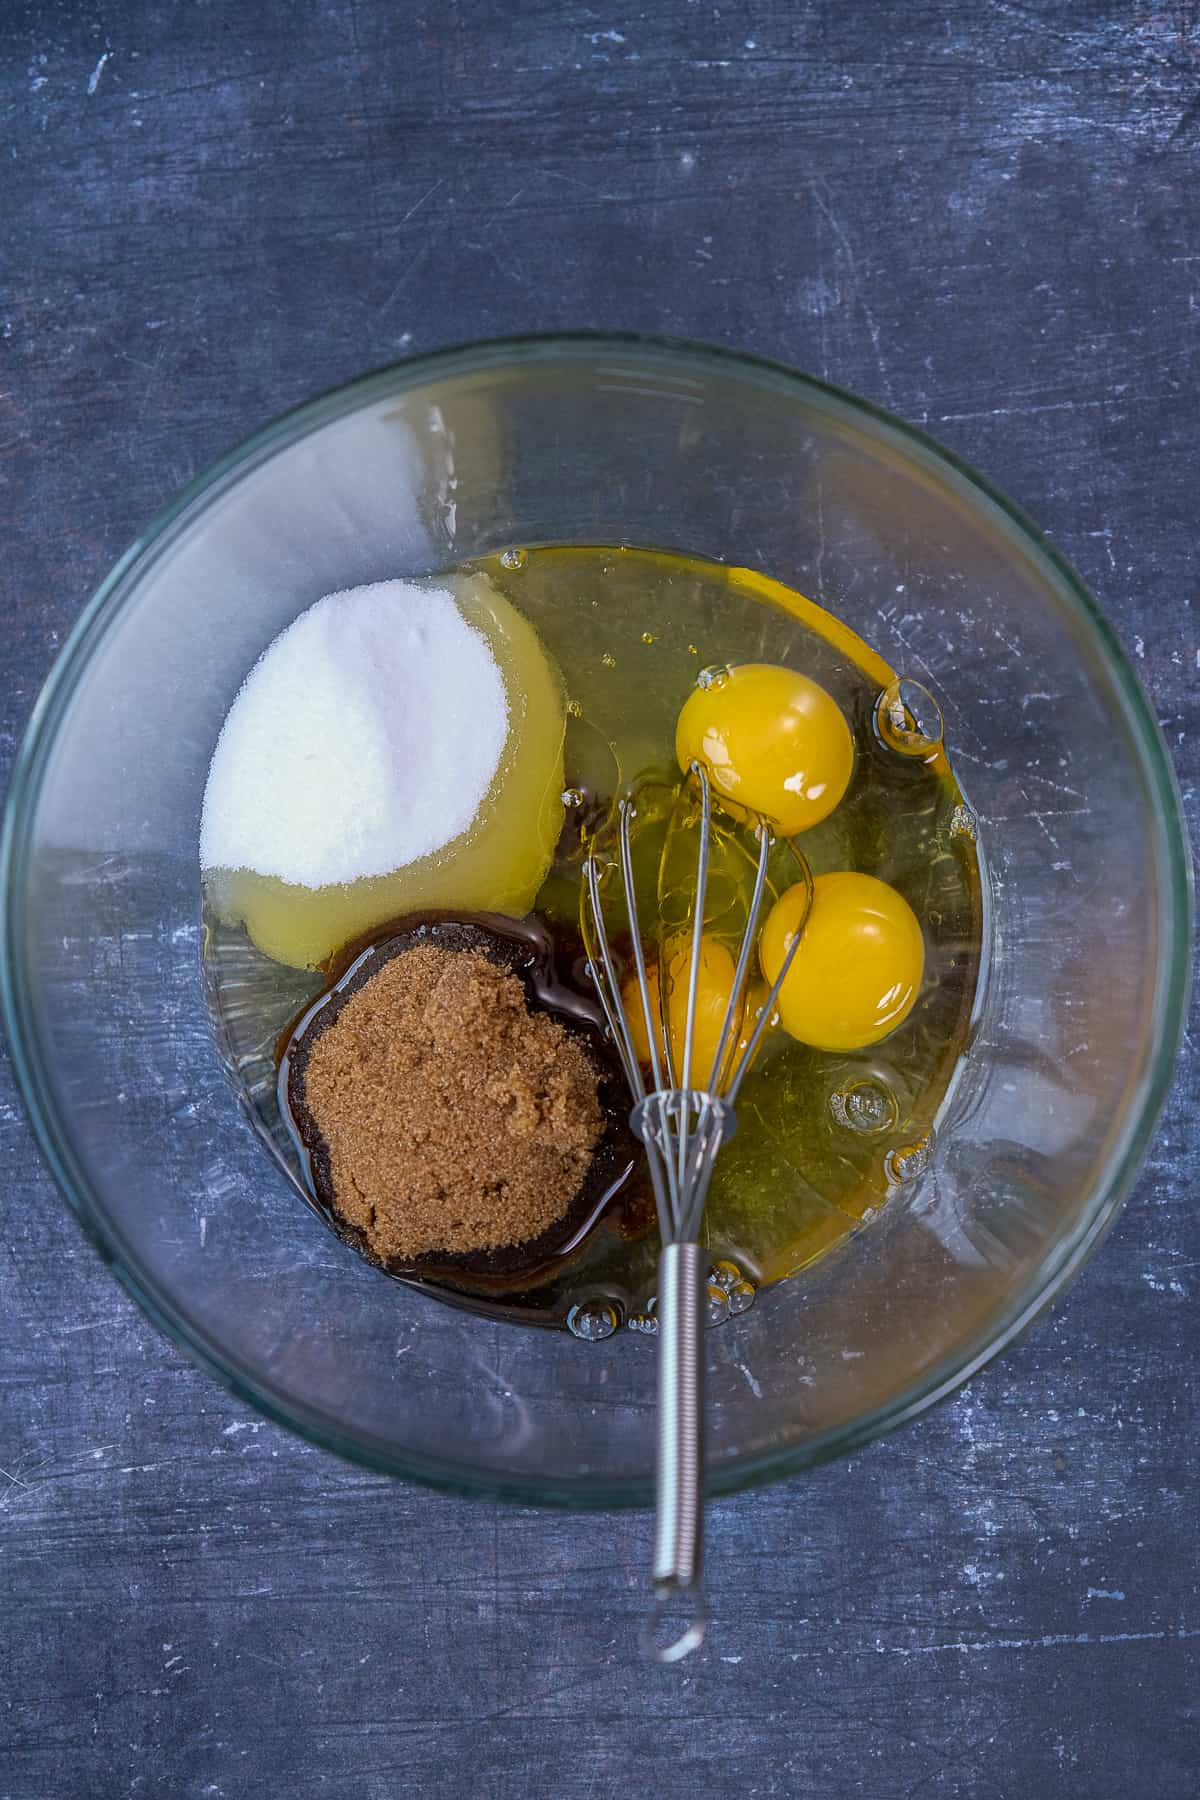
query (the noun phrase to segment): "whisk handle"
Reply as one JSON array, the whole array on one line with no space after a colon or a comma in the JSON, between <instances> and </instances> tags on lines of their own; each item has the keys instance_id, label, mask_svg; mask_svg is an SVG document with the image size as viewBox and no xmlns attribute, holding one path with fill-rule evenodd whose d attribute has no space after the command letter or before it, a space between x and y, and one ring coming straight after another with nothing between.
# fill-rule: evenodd
<instances>
[{"instance_id":1,"label":"whisk handle","mask_svg":"<svg viewBox=\"0 0 1200 1800\"><path fill-rule=\"evenodd\" d=\"M657 1606L647 1643L652 1655L659 1661L675 1661L697 1646L703 1637L704 1625L700 1585L702 1553L704 1318L708 1262L707 1250L695 1242L667 1244L660 1257L658 1295L658 1427L656 1464L657 1506L653 1577ZM654 1627L670 1605L685 1598L691 1609L686 1629L675 1641L662 1648L654 1638Z\"/></svg>"}]
</instances>

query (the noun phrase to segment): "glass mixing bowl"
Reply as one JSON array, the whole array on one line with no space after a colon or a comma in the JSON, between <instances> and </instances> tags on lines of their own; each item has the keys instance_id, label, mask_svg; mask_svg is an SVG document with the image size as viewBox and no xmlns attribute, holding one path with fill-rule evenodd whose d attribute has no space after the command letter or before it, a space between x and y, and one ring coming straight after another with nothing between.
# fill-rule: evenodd
<instances>
[{"instance_id":1,"label":"glass mixing bowl","mask_svg":"<svg viewBox=\"0 0 1200 1800\"><path fill-rule=\"evenodd\" d=\"M762 570L829 606L895 665L938 693L956 769L976 811L987 869L990 966L964 1063L932 1144L873 1222L798 1277L764 1291L754 1309L709 1334L709 1482L714 1492L780 1476L859 1444L923 1410L1013 1338L1095 1247L1130 1184L1167 1086L1185 1005L1190 943L1189 865L1172 771L1146 700L1108 627L1072 571L1008 502L923 435L832 387L739 355L644 339L581 337L484 344L411 361L359 380L276 421L193 483L123 557L80 619L40 699L14 775L3 840L3 1003L16 1066L39 1139L64 1194L100 1250L152 1317L239 1394L313 1440L378 1469L472 1491L583 1505L647 1501L653 1463L654 1355L628 1331L600 1344L478 1319L376 1275L324 1228L245 1125L211 1039L200 977L198 823L205 774L223 715L254 658L296 613L332 588L434 569L513 544L577 541L669 547Z\"/></svg>"}]
</instances>

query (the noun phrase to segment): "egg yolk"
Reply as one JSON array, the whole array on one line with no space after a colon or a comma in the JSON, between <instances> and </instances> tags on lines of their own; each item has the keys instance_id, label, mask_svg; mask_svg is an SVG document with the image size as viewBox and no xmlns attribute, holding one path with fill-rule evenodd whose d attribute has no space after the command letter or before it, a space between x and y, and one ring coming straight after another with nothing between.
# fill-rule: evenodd
<instances>
[{"instance_id":1,"label":"egg yolk","mask_svg":"<svg viewBox=\"0 0 1200 1800\"><path fill-rule=\"evenodd\" d=\"M902 896L889 885L869 875L843 870L814 878L811 909L777 1001L783 1027L797 1040L821 1050L848 1051L879 1042L908 1015L917 997L924 969L924 941L918 919ZM760 966L769 983L776 979L804 912L805 889L798 884L782 893L765 922L759 945Z\"/></svg>"},{"instance_id":2,"label":"egg yolk","mask_svg":"<svg viewBox=\"0 0 1200 1800\"><path fill-rule=\"evenodd\" d=\"M727 1011L733 994L736 967L734 959L722 941L706 933L701 940L690 1075L691 1087L698 1088L709 1086ZM667 1012L675 1079L681 1082L687 1029L689 980L692 958L691 942L687 941L668 951L669 986ZM622 986L622 998L628 1020L634 1053L643 1070L651 1067L651 1054L643 1007L635 975ZM651 1014L657 1024L659 1052L663 1054L661 999L658 966L655 962L647 970ZM726 1055L739 1036L740 1016L726 1045Z\"/></svg>"},{"instance_id":3,"label":"egg yolk","mask_svg":"<svg viewBox=\"0 0 1200 1800\"><path fill-rule=\"evenodd\" d=\"M719 795L735 808L763 816L782 836L791 836L815 826L836 808L847 788L853 768L853 739L842 711L824 688L797 671L770 664L743 664L722 672L706 686L697 686L681 709L676 730L676 756L685 774L695 760L704 764Z\"/></svg>"}]
</instances>

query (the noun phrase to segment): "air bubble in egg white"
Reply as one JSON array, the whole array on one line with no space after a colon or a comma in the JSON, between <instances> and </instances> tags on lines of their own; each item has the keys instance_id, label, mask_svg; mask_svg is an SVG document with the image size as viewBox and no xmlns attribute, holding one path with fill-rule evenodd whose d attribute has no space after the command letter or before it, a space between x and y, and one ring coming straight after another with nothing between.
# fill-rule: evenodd
<instances>
[{"instance_id":1,"label":"air bubble in egg white","mask_svg":"<svg viewBox=\"0 0 1200 1800\"><path fill-rule=\"evenodd\" d=\"M949 828L951 837L966 839L973 843L977 841L979 832L979 824L978 817L968 805L960 802L953 810Z\"/></svg>"},{"instance_id":2,"label":"air bubble in egg white","mask_svg":"<svg viewBox=\"0 0 1200 1800\"><path fill-rule=\"evenodd\" d=\"M730 1313L736 1316L748 1311L753 1305L757 1296L757 1288L753 1283L743 1278L734 1284L728 1291L728 1300Z\"/></svg>"},{"instance_id":3,"label":"air bubble in egg white","mask_svg":"<svg viewBox=\"0 0 1200 1800\"><path fill-rule=\"evenodd\" d=\"M619 1320L616 1309L611 1303L594 1301L574 1305L568 1313L566 1321L567 1328L575 1337L584 1341L601 1341L612 1336L618 1328Z\"/></svg>"},{"instance_id":4,"label":"air bubble in egg white","mask_svg":"<svg viewBox=\"0 0 1200 1800\"><path fill-rule=\"evenodd\" d=\"M902 1186L917 1180L927 1172L932 1163L932 1142L930 1138L923 1138L911 1144L889 1152L884 1161L884 1170L889 1183L895 1186Z\"/></svg>"},{"instance_id":5,"label":"air bubble in egg white","mask_svg":"<svg viewBox=\"0 0 1200 1800\"><path fill-rule=\"evenodd\" d=\"M928 759L942 743L944 728L941 712L936 699L920 682L900 676L881 692L875 708L875 723L880 740L889 748L902 756Z\"/></svg>"},{"instance_id":6,"label":"air bubble in egg white","mask_svg":"<svg viewBox=\"0 0 1200 1800\"><path fill-rule=\"evenodd\" d=\"M710 1326L717 1326L725 1322L730 1317L730 1299L724 1289L711 1282L706 1287L706 1300L707 1322Z\"/></svg>"},{"instance_id":7,"label":"air bubble in egg white","mask_svg":"<svg viewBox=\"0 0 1200 1800\"><path fill-rule=\"evenodd\" d=\"M868 1078L831 1093L829 1103L831 1113L837 1125L864 1135L872 1135L895 1128L899 1117L899 1110L894 1094L884 1082L876 1078Z\"/></svg>"}]
</instances>

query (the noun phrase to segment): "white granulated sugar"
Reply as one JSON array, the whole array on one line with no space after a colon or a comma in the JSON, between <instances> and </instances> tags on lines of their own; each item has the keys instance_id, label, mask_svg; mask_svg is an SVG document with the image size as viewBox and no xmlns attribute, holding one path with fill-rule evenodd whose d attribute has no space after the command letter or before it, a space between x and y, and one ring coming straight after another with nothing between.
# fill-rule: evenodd
<instances>
[{"instance_id":1,"label":"white granulated sugar","mask_svg":"<svg viewBox=\"0 0 1200 1800\"><path fill-rule=\"evenodd\" d=\"M334 593L310 607L270 644L243 684L224 723L207 778L199 847L203 868L246 869L311 888L389 873L439 849L468 830L493 781L507 740L508 718L503 678L484 634L468 625L449 591L394 580Z\"/></svg>"}]
</instances>

